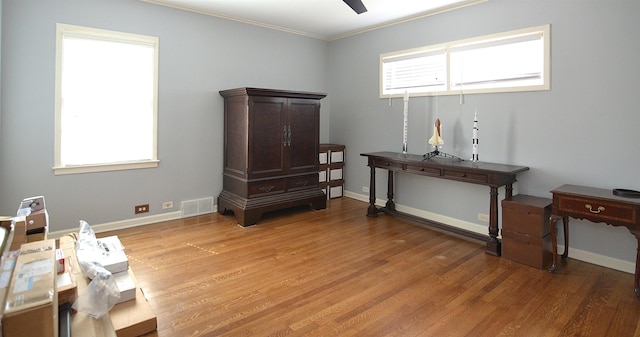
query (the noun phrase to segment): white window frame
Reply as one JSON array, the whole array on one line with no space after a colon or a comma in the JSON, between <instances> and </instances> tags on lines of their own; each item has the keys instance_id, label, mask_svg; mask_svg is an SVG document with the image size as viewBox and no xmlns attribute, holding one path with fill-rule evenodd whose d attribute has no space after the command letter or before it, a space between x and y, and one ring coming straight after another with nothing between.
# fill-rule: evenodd
<instances>
[{"instance_id":1,"label":"white window frame","mask_svg":"<svg viewBox=\"0 0 640 337\"><path fill-rule=\"evenodd\" d=\"M55 163L53 169L55 175L82 173L137 169L158 167L159 163L157 156L158 71L158 57L159 39L155 37L84 27L58 23L56 27L56 76L55 99ZM151 128L152 139L150 143L150 158L142 158L138 160L126 160L114 162L105 162L69 165L63 162L62 153L63 139L62 134L63 114L62 83L63 50L65 37L100 41L121 43L153 48L153 75L152 111L153 115L151 125L144 125ZM118 137L118 130L114 130L113 137ZM110 97L110 93L104 93Z\"/></svg>"},{"instance_id":2,"label":"white window frame","mask_svg":"<svg viewBox=\"0 0 640 337\"><path fill-rule=\"evenodd\" d=\"M550 90L550 24L488 35L423 47L387 53L380 55L380 98L402 97L406 91L413 96L426 96L489 93ZM457 60L455 53L463 51L480 51L487 47L502 46L506 47L515 46L520 42L540 40L543 50L533 62L543 62L540 73L523 74L516 76L504 78L495 78L480 84L471 85L459 84L464 81L464 72L459 69L464 67L464 59L452 65L452 60ZM443 50L446 54L446 59L443 66L446 70L446 79L443 85L437 86L417 86L404 88L399 86L394 89L385 88L385 80L388 87L389 64L416 57L434 50ZM490 65L483 64L482 66L490 67ZM498 55L505 58L507 55Z\"/></svg>"}]
</instances>

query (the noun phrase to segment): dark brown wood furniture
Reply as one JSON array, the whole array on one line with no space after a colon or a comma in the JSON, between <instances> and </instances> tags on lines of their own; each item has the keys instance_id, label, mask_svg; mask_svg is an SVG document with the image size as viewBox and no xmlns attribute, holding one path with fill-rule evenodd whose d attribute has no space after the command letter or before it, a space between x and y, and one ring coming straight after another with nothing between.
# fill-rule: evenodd
<instances>
[{"instance_id":1,"label":"dark brown wood furniture","mask_svg":"<svg viewBox=\"0 0 640 337\"><path fill-rule=\"evenodd\" d=\"M219 92L224 98L224 156L223 189L218 198L218 212L222 214L229 210L233 211L238 223L243 226L255 224L263 213L301 205L309 204L315 209L324 209L326 205L326 196L319 187L318 177L319 163L319 121L320 101L327 94L253 88L239 88Z\"/></svg>"},{"instance_id":2,"label":"dark brown wood furniture","mask_svg":"<svg viewBox=\"0 0 640 337\"><path fill-rule=\"evenodd\" d=\"M344 160L345 156L345 146L338 144L328 144L320 144L320 153L319 157L320 163L319 182L320 186L325 192L328 199L332 199L342 197L344 194L344 168L345 164Z\"/></svg>"},{"instance_id":3,"label":"dark brown wood furniture","mask_svg":"<svg viewBox=\"0 0 640 337\"><path fill-rule=\"evenodd\" d=\"M628 198L614 195L611 190L590 187L571 185L563 185L551 191L553 198L552 213L549 220L553 250L553 261L548 271L553 273L557 267L557 235L556 224L558 220L563 220L564 240L565 247L562 255L563 259L568 256L568 225L569 217L588 220L597 223L603 222L610 225L627 227L636 238L639 244L636 257L634 288L636 296L640 299L640 199Z\"/></svg>"},{"instance_id":4,"label":"dark brown wood furniture","mask_svg":"<svg viewBox=\"0 0 640 337\"><path fill-rule=\"evenodd\" d=\"M498 225L498 187L505 186L506 197L512 197L513 185L516 180L516 174L528 170L528 167L481 162L476 162L453 159L435 158L424 160L422 155L405 154L392 152L378 152L374 153L365 153L360 155L367 157L370 170L370 195L367 216L374 217L381 213L404 215L395 210L394 195L394 172L400 172L427 176L483 185L490 187L490 205L489 236L480 236L474 233L431 221L426 221L427 224L460 234L487 241L486 252L493 255L501 255L501 244L497 237L499 232ZM385 207L379 208L375 205L376 198L375 175L375 168L386 169L388 173L387 201Z\"/></svg>"},{"instance_id":5,"label":"dark brown wood furniture","mask_svg":"<svg viewBox=\"0 0 640 337\"><path fill-rule=\"evenodd\" d=\"M552 245L548 221L551 211L552 199L519 194L502 200L502 257L539 269L547 269L552 262Z\"/></svg>"}]
</instances>

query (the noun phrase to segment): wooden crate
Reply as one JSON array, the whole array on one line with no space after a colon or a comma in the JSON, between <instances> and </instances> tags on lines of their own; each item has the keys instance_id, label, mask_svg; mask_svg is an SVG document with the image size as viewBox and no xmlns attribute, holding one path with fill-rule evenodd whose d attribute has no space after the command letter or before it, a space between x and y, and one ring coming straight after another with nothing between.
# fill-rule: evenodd
<instances>
[{"instance_id":1,"label":"wooden crate","mask_svg":"<svg viewBox=\"0 0 640 337\"><path fill-rule=\"evenodd\" d=\"M551 211L551 199L525 195L516 195L502 201L502 257L533 267L541 269L545 269L552 263L552 250L550 232L548 222Z\"/></svg>"}]
</instances>

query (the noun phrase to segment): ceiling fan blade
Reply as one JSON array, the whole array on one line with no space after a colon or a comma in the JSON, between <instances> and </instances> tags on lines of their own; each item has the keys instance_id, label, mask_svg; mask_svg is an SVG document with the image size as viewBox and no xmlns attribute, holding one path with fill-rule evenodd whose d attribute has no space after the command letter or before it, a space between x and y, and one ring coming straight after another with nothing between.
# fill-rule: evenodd
<instances>
[{"instance_id":1,"label":"ceiling fan blade","mask_svg":"<svg viewBox=\"0 0 640 337\"><path fill-rule=\"evenodd\" d=\"M367 12L367 10L366 8L361 0L343 0L346 4L354 10L357 14L361 14L365 12Z\"/></svg>"}]
</instances>

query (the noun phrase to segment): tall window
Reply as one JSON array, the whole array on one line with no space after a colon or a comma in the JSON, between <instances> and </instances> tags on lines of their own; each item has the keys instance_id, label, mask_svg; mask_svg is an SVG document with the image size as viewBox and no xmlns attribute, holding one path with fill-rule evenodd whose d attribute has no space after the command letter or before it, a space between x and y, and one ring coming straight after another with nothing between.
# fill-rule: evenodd
<instances>
[{"instance_id":1,"label":"tall window","mask_svg":"<svg viewBox=\"0 0 640 337\"><path fill-rule=\"evenodd\" d=\"M63 174L157 167L157 84L158 62L158 38L61 24L57 24L56 77L55 174Z\"/></svg>"},{"instance_id":2,"label":"tall window","mask_svg":"<svg viewBox=\"0 0 640 337\"><path fill-rule=\"evenodd\" d=\"M414 95L450 94L463 92L468 93L478 93L520 91L550 90L550 26L546 25L519 30L408 50L383 54L380 58L380 97L398 96L404 94L405 90Z\"/></svg>"}]
</instances>

